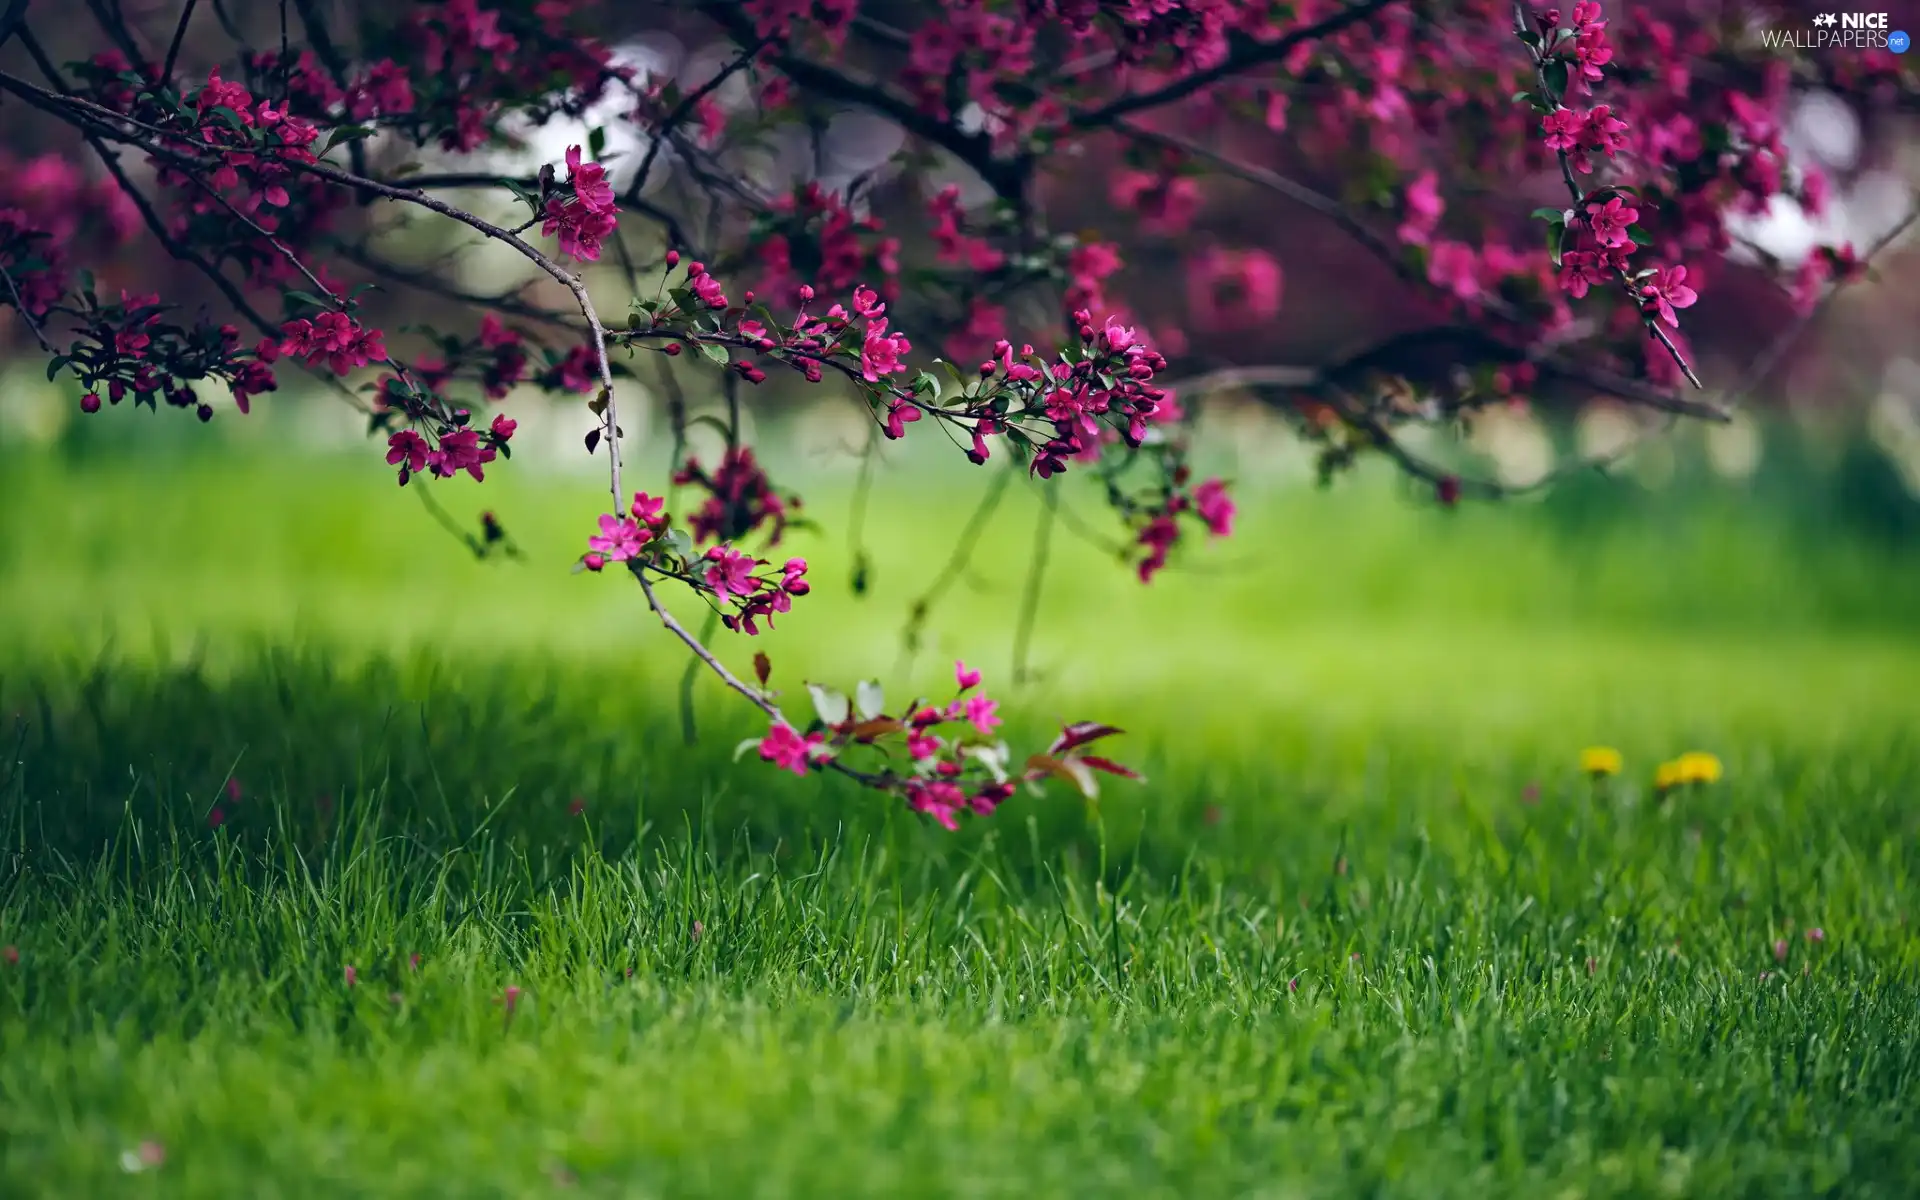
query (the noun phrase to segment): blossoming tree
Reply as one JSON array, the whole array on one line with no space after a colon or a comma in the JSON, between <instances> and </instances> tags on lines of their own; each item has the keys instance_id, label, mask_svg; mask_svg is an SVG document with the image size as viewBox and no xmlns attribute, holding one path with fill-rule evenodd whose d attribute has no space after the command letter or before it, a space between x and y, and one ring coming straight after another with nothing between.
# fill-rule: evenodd
<instances>
[{"instance_id":1,"label":"blossoming tree","mask_svg":"<svg viewBox=\"0 0 1920 1200\"><path fill-rule=\"evenodd\" d=\"M86 53L55 54L50 5L8 0L0 10L0 110L63 128L97 173L40 158L0 177L0 299L92 414L119 404L241 414L299 371L363 405L385 461L403 487L498 469L517 431L508 393L528 386L582 397L583 452L603 461L610 509L583 537L582 569L627 576L667 630L770 724L746 749L797 773L828 769L891 794L948 827L1050 777L1092 794L1096 773L1133 774L1090 750L1118 730L1076 722L1042 751L1015 759L978 673L958 664L953 696L890 707L873 684L846 694L809 684L810 716L784 710L762 653L747 679L671 613L662 591L683 587L729 631L752 638L811 592L806 561L775 552L796 500L772 482L732 416L717 464L685 456L686 406L671 408L676 470L669 481L633 479L619 413L635 373L676 355L707 360L732 395L779 372L857 396L881 439L944 436L975 465L1003 462L1053 488L1059 475L1096 477L1149 582L1190 536L1230 534L1235 510L1224 481L1193 477L1185 432L1195 399L1223 381L1277 390L1329 473L1371 452L1428 481L1442 503L1499 487L1443 471L1402 444L1409 425L1458 421L1558 378L1664 415L1719 419L1691 363L1681 318L1729 245L1728 215L1786 193L1817 209L1823 178L1787 170L1779 113L1795 89L1817 85L1864 102L1910 103L1914 79L1886 52L1790 58L1754 38L1748 4L1673 0L1617 21L1588 1L1561 11L1501 0L955 0L864 5L854 0L685 0L636 14L730 48L703 73L667 79L620 62L595 32L636 12L577 0L449 0L340 13L318 0L292 0L237 15L219 0L139 13L120 0L87 0ZM1390 267L1434 314L1430 326L1311 372L1244 364L1181 384L1168 377L1184 331L1156 312L1157 336L1111 285L1131 255L1187 230L1221 178L1275 191ZM512 249L571 300L554 306L515 291L483 294L385 260L362 238L367 210L404 205ZM851 110L888 123L904 140L884 180L773 191L746 164L755 145ZM1186 323L1244 331L1276 318L1283 266L1258 244L1205 247L1192 255ZM460 162L537 127L611 106L634 152L616 162L603 125L528 178L506 178ZM218 292L218 311L178 303L179 272L109 296L93 272L141 240ZM1092 176L1131 218L1128 242L1064 234L1048 224L1049 201ZM470 319L393 342L368 320L371 287L456 300ZM1307 152L1353 181L1342 198L1323 195L1262 165L1261 139ZM1788 284L1811 307L1870 256L1841 245L1815 255ZM1395 354L1445 331L1447 370L1405 386ZM631 306L615 316L596 306L585 271L624 271ZM480 188L521 206L517 221L492 221L451 200ZM1514 180L1545 174L1563 194L1529 214ZM471 542L482 551L506 540L491 515Z\"/></svg>"}]
</instances>

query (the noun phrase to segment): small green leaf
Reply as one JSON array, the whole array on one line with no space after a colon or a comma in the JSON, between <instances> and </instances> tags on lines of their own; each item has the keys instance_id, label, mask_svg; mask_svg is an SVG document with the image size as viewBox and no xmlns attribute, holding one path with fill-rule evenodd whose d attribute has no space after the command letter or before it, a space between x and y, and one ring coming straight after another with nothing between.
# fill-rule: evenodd
<instances>
[{"instance_id":1,"label":"small green leaf","mask_svg":"<svg viewBox=\"0 0 1920 1200\"><path fill-rule=\"evenodd\" d=\"M1647 247L1653 245L1653 239L1644 229L1636 225L1629 228L1628 233L1629 237L1634 244L1641 247Z\"/></svg>"},{"instance_id":2,"label":"small green leaf","mask_svg":"<svg viewBox=\"0 0 1920 1200\"><path fill-rule=\"evenodd\" d=\"M308 292L297 290L288 290L284 294L287 299L297 301L308 306L319 309L331 308L332 304L327 300Z\"/></svg>"},{"instance_id":3,"label":"small green leaf","mask_svg":"<svg viewBox=\"0 0 1920 1200\"><path fill-rule=\"evenodd\" d=\"M57 355L49 363L46 373L46 377L49 382L53 381L59 372L68 366L70 359L68 355Z\"/></svg>"},{"instance_id":4,"label":"small green leaf","mask_svg":"<svg viewBox=\"0 0 1920 1200\"><path fill-rule=\"evenodd\" d=\"M1553 99L1557 100L1565 95L1568 78L1568 67L1566 61L1557 59L1545 66L1544 74Z\"/></svg>"},{"instance_id":5,"label":"small green leaf","mask_svg":"<svg viewBox=\"0 0 1920 1200\"><path fill-rule=\"evenodd\" d=\"M738 761L750 750L757 751L762 742L762 738L749 738L739 743L733 754L733 761Z\"/></svg>"},{"instance_id":6,"label":"small green leaf","mask_svg":"<svg viewBox=\"0 0 1920 1200\"><path fill-rule=\"evenodd\" d=\"M1560 267L1562 263L1562 248L1566 226L1560 224L1555 224L1547 227L1547 245L1551 260L1555 267Z\"/></svg>"},{"instance_id":7,"label":"small green leaf","mask_svg":"<svg viewBox=\"0 0 1920 1200\"><path fill-rule=\"evenodd\" d=\"M863 720L872 720L882 715L885 708L884 692L881 684L876 681L863 681L856 687L855 708Z\"/></svg>"},{"instance_id":8,"label":"small green leaf","mask_svg":"<svg viewBox=\"0 0 1920 1200\"><path fill-rule=\"evenodd\" d=\"M670 551L682 560L691 559L693 552L693 540L686 530L672 527L662 539Z\"/></svg>"},{"instance_id":9,"label":"small green leaf","mask_svg":"<svg viewBox=\"0 0 1920 1200\"><path fill-rule=\"evenodd\" d=\"M219 118L237 131L246 132L248 127L239 113L230 107L224 106L217 106L211 110L214 116Z\"/></svg>"},{"instance_id":10,"label":"small green leaf","mask_svg":"<svg viewBox=\"0 0 1920 1200\"><path fill-rule=\"evenodd\" d=\"M588 143L588 149L592 159L598 160L603 156L606 144L607 134L604 126L597 126L589 132Z\"/></svg>"},{"instance_id":11,"label":"small green leaf","mask_svg":"<svg viewBox=\"0 0 1920 1200\"><path fill-rule=\"evenodd\" d=\"M1530 215L1532 219L1546 220L1551 223L1564 223L1564 210L1551 207L1541 207L1534 210Z\"/></svg>"},{"instance_id":12,"label":"small green leaf","mask_svg":"<svg viewBox=\"0 0 1920 1200\"><path fill-rule=\"evenodd\" d=\"M711 342L698 343L700 349L704 356L717 365L726 367L730 362L730 357L725 347Z\"/></svg>"},{"instance_id":13,"label":"small green leaf","mask_svg":"<svg viewBox=\"0 0 1920 1200\"><path fill-rule=\"evenodd\" d=\"M850 714L850 702L846 696L836 691L810 683L806 685L816 712L822 722L829 726L838 726L846 722Z\"/></svg>"},{"instance_id":14,"label":"small green leaf","mask_svg":"<svg viewBox=\"0 0 1920 1200\"><path fill-rule=\"evenodd\" d=\"M339 144L364 138L373 134L375 130L368 126L358 125L336 127L331 133L321 152L322 156L330 152Z\"/></svg>"}]
</instances>

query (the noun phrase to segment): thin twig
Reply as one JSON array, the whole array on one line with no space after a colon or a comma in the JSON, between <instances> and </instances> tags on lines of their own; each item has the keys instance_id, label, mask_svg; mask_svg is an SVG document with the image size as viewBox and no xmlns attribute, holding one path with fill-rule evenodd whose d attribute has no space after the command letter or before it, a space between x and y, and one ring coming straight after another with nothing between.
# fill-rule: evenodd
<instances>
[{"instance_id":1,"label":"thin twig","mask_svg":"<svg viewBox=\"0 0 1920 1200\"><path fill-rule=\"evenodd\" d=\"M690 747L697 743L696 713L694 707L694 690L703 662L699 657L690 657L680 682L679 693L684 741ZM719 624L720 614L718 610L710 608L698 638L703 644L711 638Z\"/></svg>"},{"instance_id":2,"label":"thin twig","mask_svg":"<svg viewBox=\"0 0 1920 1200\"><path fill-rule=\"evenodd\" d=\"M1823 316L1845 285L1845 280L1835 279L1814 306L1800 315L1761 352L1725 399L1729 406L1748 396L1766 380L1800 336ZM1905 217L1872 244L1860 261L1862 267L1867 267L1920 220L1920 199L1909 207Z\"/></svg>"},{"instance_id":3,"label":"thin twig","mask_svg":"<svg viewBox=\"0 0 1920 1200\"><path fill-rule=\"evenodd\" d=\"M1025 684L1030 677L1028 662L1031 637L1037 618L1044 578L1050 560L1052 528L1057 514L1057 489L1045 488L1042 492L1044 503L1035 538L1034 549L1023 594L1013 646L1013 681L1015 685Z\"/></svg>"},{"instance_id":4,"label":"thin twig","mask_svg":"<svg viewBox=\"0 0 1920 1200\"><path fill-rule=\"evenodd\" d=\"M767 44L767 39L758 38L702 85L686 95L651 136L650 143L627 193L632 200L638 200L644 190L661 149L699 103L725 84L728 79L747 66Z\"/></svg>"},{"instance_id":5,"label":"thin twig","mask_svg":"<svg viewBox=\"0 0 1920 1200\"><path fill-rule=\"evenodd\" d=\"M166 54L159 83L162 88L170 87L178 57L183 45L185 35L197 6L198 0L186 0L179 17Z\"/></svg>"},{"instance_id":6,"label":"thin twig","mask_svg":"<svg viewBox=\"0 0 1920 1200\"><path fill-rule=\"evenodd\" d=\"M1642 311L1643 324L1651 336L1658 340L1690 383L1699 391L1704 386L1655 314L1646 313L1633 278L1625 267L1616 268L1617 281L1631 304ZM1544 43L1536 45L1524 41L1530 35L1529 20L1524 0L1514 0L1515 32L1522 40L1533 62L1535 78L1542 98L1556 111L1563 109L1562 97L1555 92L1546 72L1552 48ZM1564 148L1555 151L1563 182L1569 193L1574 214L1581 213L1589 198L1575 177L1569 153Z\"/></svg>"},{"instance_id":7,"label":"thin twig","mask_svg":"<svg viewBox=\"0 0 1920 1200\"><path fill-rule=\"evenodd\" d=\"M41 348L49 354L57 353L47 339L40 324L27 309L23 298L14 279L4 266L0 264L0 279L4 279L8 290L21 317Z\"/></svg>"},{"instance_id":8,"label":"thin twig","mask_svg":"<svg viewBox=\"0 0 1920 1200\"><path fill-rule=\"evenodd\" d=\"M1383 12L1400 0L1365 0L1269 42L1261 42L1242 52L1231 54L1214 67L1190 73L1155 91L1122 97L1092 111L1074 114L1068 120L1073 128L1084 131L1105 127L1128 115L1184 99L1214 83L1246 71L1283 60L1297 48L1309 42L1321 40Z\"/></svg>"},{"instance_id":9,"label":"thin twig","mask_svg":"<svg viewBox=\"0 0 1920 1200\"><path fill-rule=\"evenodd\" d=\"M0 48L23 26L31 0L10 0L5 10L0 12Z\"/></svg>"}]
</instances>

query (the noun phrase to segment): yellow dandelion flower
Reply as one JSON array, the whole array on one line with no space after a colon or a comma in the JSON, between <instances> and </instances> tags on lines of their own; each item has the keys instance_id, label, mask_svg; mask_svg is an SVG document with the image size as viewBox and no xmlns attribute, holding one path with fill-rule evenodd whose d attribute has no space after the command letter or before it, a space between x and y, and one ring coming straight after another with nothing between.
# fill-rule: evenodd
<instances>
[{"instance_id":1,"label":"yellow dandelion flower","mask_svg":"<svg viewBox=\"0 0 1920 1200\"><path fill-rule=\"evenodd\" d=\"M1617 774L1622 770L1623 762L1621 753L1616 749L1610 747L1596 746L1583 749L1579 757L1580 769L1584 772L1597 778Z\"/></svg>"},{"instance_id":2,"label":"yellow dandelion flower","mask_svg":"<svg viewBox=\"0 0 1920 1200\"><path fill-rule=\"evenodd\" d=\"M1722 778L1723 768L1720 760L1710 753L1694 751L1682 754L1674 763L1679 783L1709 784L1717 782Z\"/></svg>"},{"instance_id":3,"label":"yellow dandelion flower","mask_svg":"<svg viewBox=\"0 0 1920 1200\"><path fill-rule=\"evenodd\" d=\"M1656 769L1654 783L1656 790L1664 792L1673 788L1682 782L1678 763L1672 761L1661 763Z\"/></svg>"}]
</instances>

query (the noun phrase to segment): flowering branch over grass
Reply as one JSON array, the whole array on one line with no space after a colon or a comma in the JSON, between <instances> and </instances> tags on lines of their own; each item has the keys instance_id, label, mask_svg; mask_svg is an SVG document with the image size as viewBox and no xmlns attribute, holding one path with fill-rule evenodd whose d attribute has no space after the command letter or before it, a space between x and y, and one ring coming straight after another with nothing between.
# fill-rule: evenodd
<instances>
[{"instance_id":1,"label":"flowering branch over grass","mask_svg":"<svg viewBox=\"0 0 1920 1200\"><path fill-rule=\"evenodd\" d=\"M1722 408L1675 392L1701 386L1679 332L1732 208L1785 192L1775 107L1795 82L1703 100L1675 48L1695 54L1720 5L1684 0L1619 32L1587 1L1561 14L1490 0L1437 10L1390 0L1269 7L1196 0L1136 7L981 0L900 9L895 27L845 0L692 5L726 47L707 72L669 78L624 64L586 29L594 9L582 0L453 0L380 14L346 40L304 1L277 49L203 47L194 3L181 6L156 63L115 0L87 6L106 52L58 65L18 1L0 11L0 43L19 42L40 82L0 71L0 102L26 107L79 135L103 176L51 155L0 171L0 297L91 413L126 402L214 416L220 389L243 415L294 366L360 404L400 486L486 475L510 456L519 420L496 408L527 387L585 399L584 452L605 455L609 507L582 536L581 571L624 567L655 615L705 669L768 717L759 756L798 774L827 769L884 791L947 827L1049 778L1093 796L1096 775L1133 773L1086 748L1119 731L1082 721L1016 767L977 674L958 668L954 698L889 710L871 683L849 697L810 685L813 719L795 725L776 701L765 654L748 683L663 603L662 584L686 587L727 630L755 638L813 591L806 560L778 549L803 512L742 437L739 393L782 379L832 386L859 404L876 445L939 433L975 466L1001 460L1049 492L1034 569L1059 518L1061 478L1089 477L1126 531L1121 556L1148 583L1196 537L1230 537L1237 515L1228 480L1198 476L1188 458L1195 400L1230 378L1283 395L1329 477L1371 452L1430 482L1442 501L1503 490L1460 480L1405 449L1401 427L1461 420L1559 378L1668 415L1723 418ZM1308 371L1235 367L1167 384L1191 338L1253 339L1297 292L1268 248L1199 237L1183 288L1129 289L1128 275L1216 207L1223 180L1263 189L1327 222L1445 312L1445 320ZM361 211L398 203L513 250L557 290L551 300L458 288L433 270L401 266L353 234ZM893 181L766 188L747 157L797 129L818 142L824 108L860 110L901 134ZM529 178L382 162L396 152L461 158L611 102L635 138L625 161L600 125ZM673 467L665 488L627 485L619 387L650 354L669 392ZM100 286L142 236L220 293L231 317L189 316L159 288ZM1215 146L1287 134L1358 184L1337 200ZM1064 188L1092 179L1134 223L1118 240L1048 228ZM383 286L480 310L467 331L380 328ZM1524 174L1555 171L1571 205L1536 210L1551 232L1546 255L1507 243ZM703 363L724 380L728 414L691 418L670 362ZM1865 59L1849 78L1803 81L1868 97L1905 82L1900 63ZM1794 285L1823 297L1864 263L1840 246ZM617 321L602 318L588 275L618 269L634 300ZM461 188L522 205L518 221L489 219L448 197ZM705 421L725 436L717 462L688 454L688 429ZM470 546L518 552L491 512ZM1446 370L1419 375L1407 352L1445 344ZM1632 89L1577 111L1566 100L1625 78ZM1574 301L1601 312L1598 345L1572 316ZM1634 268L1631 256L1659 241L1669 264ZM1825 184L1806 176L1795 195L1815 206ZM1636 364L1629 333L1661 349Z\"/></svg>"}]
</instances>

